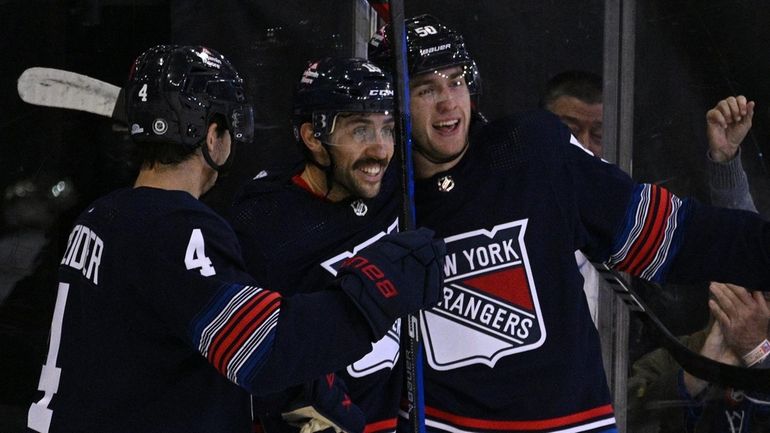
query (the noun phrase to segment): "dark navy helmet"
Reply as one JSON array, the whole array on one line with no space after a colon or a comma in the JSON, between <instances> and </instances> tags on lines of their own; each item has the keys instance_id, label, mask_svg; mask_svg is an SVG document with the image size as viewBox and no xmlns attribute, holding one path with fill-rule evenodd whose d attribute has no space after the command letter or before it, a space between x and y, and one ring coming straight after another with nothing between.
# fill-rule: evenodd
<instances>
[{"instance_id":1,"label":"dark navy helmet","mask_svg":"<svg viewBox=\"0 0 770 433\"><path fill-rule=\"evenodd\" d=\"M481 95L481 79L477 65L466 49L462 35L443 24L434 16L426 14L405 20L407 44L407 56L408 72L410 77L451 67L459 66L463 68L470 95ZM389 35L390 29L388 24L379 30L371 39L368 46L368 59L387 70L392 70L394 59L394 47Z\"/></svg>"},{"instance_id":2,"label":"dark navy helmet","mask_svg":"<svg viewBox=\"0 0 770 433\"><path fill-rule=\"evenodd\" d=\"M159 45L149 49L139 56L133 64L126 89L126 112L132 138L138 142L177 143L193 149L201 144L206 135L208 126L213 116L219 114L226 119L227 127L235 141L248 142L252 140L254 128L252 107L247 103L242 79L227 59L215 51L201 46Z\"/></svg>"},{"instance_id":3,"label":"dark navy helmet","mask_svg":"<svg viewBox=\"0 0 770 433\"><path fill-rule=\"evenodd\" d=\"M380 113L392 112L394 108L394 88L390 75L374 64L362 58L338 58L329 57L310 63L303 73L297 88L293 109L293 118L295 137L299 140L299 129L303 123L312 122L314 134L317 138L326 137L331 134L335 118L338 113L357 113L361 112Z\"/></svg>"}]
</instances>

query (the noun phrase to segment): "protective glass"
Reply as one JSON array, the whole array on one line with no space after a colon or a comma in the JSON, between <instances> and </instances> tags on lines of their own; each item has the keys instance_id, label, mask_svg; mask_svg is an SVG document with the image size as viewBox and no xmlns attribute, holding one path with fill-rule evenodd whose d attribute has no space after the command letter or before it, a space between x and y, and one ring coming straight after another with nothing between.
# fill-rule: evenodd
<instances>
[{"instance_id":1,"label":"protective glass","mask_svg":"<svg viewBox=\"0 0 770 433\"><path fill-rule=\"evenodd\" d=\"M241 102L245 100L245 95L241 84L232 80L207 80L207 81L197 84L205 86L202 93L206 94L210 97L225 101L236 102Z\"/></svg>"},{"instance_id":2,"label":"protective glass","mask_svg":"<svg viewBox=\"0 0 770 433\"><path fill-rule=\"evenodd\" d=\"M254 118L253 107L250 105L240 105L233 109L230 114L229 121L233 138L237 141L245 143L249 143L253 140L254 132Z\"/></svg>"}]
</instances>

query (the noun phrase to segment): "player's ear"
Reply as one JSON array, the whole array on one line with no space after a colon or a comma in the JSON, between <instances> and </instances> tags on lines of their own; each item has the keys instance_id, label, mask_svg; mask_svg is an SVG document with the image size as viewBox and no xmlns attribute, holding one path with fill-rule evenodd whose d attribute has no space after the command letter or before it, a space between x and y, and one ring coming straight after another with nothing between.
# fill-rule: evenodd
<instances>
[{"instance_id":1,"label":"player's ear","mask_svg":"<svg viewBox=\"0 0 770 433\"><path fill-rule=\"evenodd\" d=\"M300 130L300 136L305 145L312 151L316 148L322 147L320 140L315 136L312 124L308 122L306 122L301 125Z\"/></svg>"},{"instance_id":2,"label":"player's ear","mask_svg":"<svg viewBox=\"0 0 770 433\"><path fill-rule=\"evenodd\" d=\"M229 149L225 149L224 138L227 131L222 135L218 129L218 123L213 122L208 125L205 143L209 153L215 161L226 160L227 153L229 153ZM226 156L224 158L220 158L221 154Z\"/></svg>"},{"instance_id":3,"label":"player's ear","mask_svg":"<svg viewBox=\"0 0 770 433\"><path fill-rule=\"evenodd\" d=\"M312 155L314 155L316 161L321 164L328 164L328 155L326 150L319 139L315 136L312 124L308 122L301 124L300 131L300 137L305 145L309 150Z\"/></svg>"}]
</instances>

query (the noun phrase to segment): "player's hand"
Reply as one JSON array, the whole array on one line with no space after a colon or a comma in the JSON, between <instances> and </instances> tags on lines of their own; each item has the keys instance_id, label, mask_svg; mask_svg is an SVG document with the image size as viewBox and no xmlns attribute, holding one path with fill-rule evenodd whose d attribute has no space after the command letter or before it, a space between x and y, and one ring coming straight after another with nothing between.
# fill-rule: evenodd
<instances>
[{"instance_id":1,"label":"player's hand","mask_svg":"<svg viewBox=\"0 0 770 433\"><path fill-rule=\"evenodd\" d=\"M316 432L355 433L363 432L365 425L365 418L363 412L350 400L345 383L332 373L305 385L301 396L282 412L281 416L289 424L299 428L299 433L312 433Z\"/></svg>"},{"instance_id":2,"label":"player's hand","mask_svg":"<svg viewBox=\"0 0 770 433\"><path fill-rule=\"evenodd\" d=\"M735 366L740 365L740 358L731 350L726 341L720 325L715 321L710 328L703 346L700 351L700 355L722 363Z\"/></svg>"},{"instance_id":3,"label":"player's hand","mask_svg":"<svg viewBox=\"0 0 770 433\"><path fill-rule=\"evenodd\" d=\"M768 325L770 318L770 310L762 292L749 292L741 286L712 282L709 289L714 296L709 302L710 310L720 325L726 343L737 355L742 356L751 351L767 337Z\"/></svg>"},{"instance_id":4,"label":"player's hand","mask_svg":"<svg viewBox=\"0 0 770 433\"><path fill-rule=\"evenodd\" d=\"M732 159L738 151L739 146L751 128L755 105L754 101L749 101L742 95L735 97L729 97L721 101L706 114L707 134L709 145L709 153L712 159L717 162L723 162Z\"/></svg>"},{"instance_id":5,"label":"player's hand","mask_svg":"<svg viewBox=\"0 0 770 433\"><path fill-rule=\"evenodd\" d=\"M735 366L740 365L740 360L736 354L729 348L725 340L719 323L715 321L710 327L705 341L700 351L700 355L722 363ZM708 382L692 375L685 370L683 378L685 388L691 396L697 396L708 386Z\"/></svg>"},{"instance_id":6,"label":"player's hand","mask_svg":"<svg viewBox=\"0 0 770 433\"><path fill-rule=\"evenodd\" d=\"M443 240L433 238L433 232L425 228L386 235L351 258L345 261L338 272L341 287L362 311L367 318L375 335L375 341L380 339L390 328L395 320L405 315L434 305L438 300L443 283L443 264L446 247Z\"/></svg>"}]
</instances>

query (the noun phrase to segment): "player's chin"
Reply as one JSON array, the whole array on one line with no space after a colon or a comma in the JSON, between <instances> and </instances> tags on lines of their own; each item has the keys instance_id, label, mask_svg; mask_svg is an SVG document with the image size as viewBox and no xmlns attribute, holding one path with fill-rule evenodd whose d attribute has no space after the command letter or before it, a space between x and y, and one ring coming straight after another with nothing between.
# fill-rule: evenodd
<instances>
[{"instance_id":1,"label":"player's chin","mask_svg":"<svg viewBox=\"0 0 770 433\"><path fill-rule=\"evenodd\" d=\"M435 137L432 141L434 153L441 159L455 155L459 152L462 151L465 146L465 138L457 136L451 137Z\"/></svg>"},{"instance_id":2,"label":"player's chin","mask_svg":"<svg viewBox=\"0 0 770 433\"><path fill-rule=\"evenodd\" d=\"M358 184L356 190L357 196L364 199L370 199L375 197L379 194L381 187L381 181L375 182L367 182Z\"/></svg>"}]
</instances>

